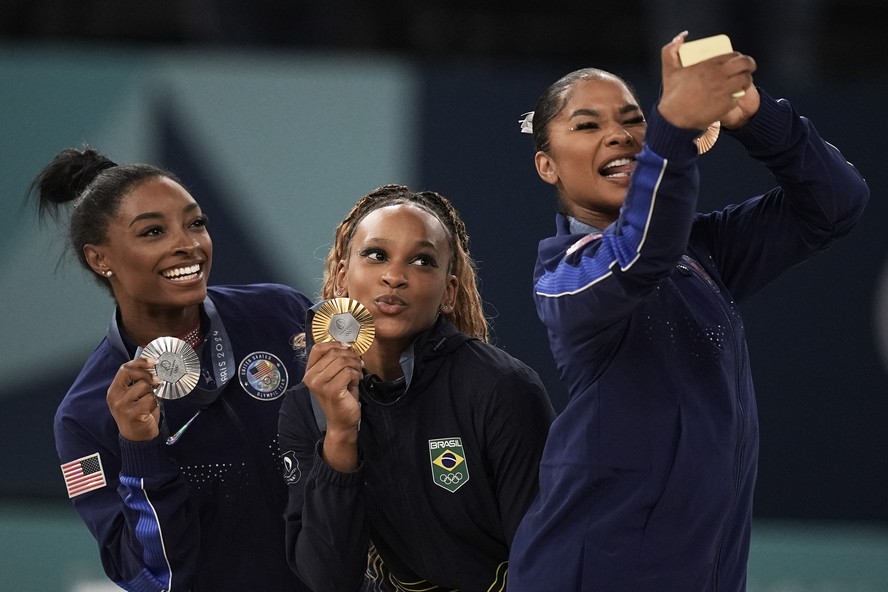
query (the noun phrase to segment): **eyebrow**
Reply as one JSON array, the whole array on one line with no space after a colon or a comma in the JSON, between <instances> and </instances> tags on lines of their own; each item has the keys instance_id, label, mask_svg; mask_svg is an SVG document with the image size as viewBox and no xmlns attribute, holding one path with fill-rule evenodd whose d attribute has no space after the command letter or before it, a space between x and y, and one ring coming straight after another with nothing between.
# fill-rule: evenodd
<instances>
[{"instance_id":1,"label":"eyebrow","mask_svg":"<svg viewBox=\"0 0 888 592\"><path fill-rule=\"evenodd\" d=\"M436 245L432 241L426 240L419 240L414 242L414 247L418 249L424 248L432 250L436 250ZM392 241L388 239L384 238L379 238L369 237L364 240L364 244L386 244Z\"/></svg>"},{"instance_id":2,"label":"eyebrow","mask_svg":"<svg viewBox=\"0 0 888 592\"><path fill-rule=\"evenodd\" d=\"M164 217L160 212L150 212L150 211L138 215L130 222L129 227L131 227L138 222L142 220L151 219L160 219ZM183 213L187 213L199 207L196 202L192 202L183 208Z\"/></svg>"},{"instance_id":3,"label":"eyebrow","mask_svg":"<svg viewBox=\"0 0 888 592\"><path fill-rule=\"evenodd\" d=\"M588 116L597 117L601 115L601 114L598 110L581 108L574 111L570 114L569 119L580 116ZM632 112L641 111L637 104L627 104L620 108L619 113L622 114L626 114Z\"/></svg>"}]
</instances>

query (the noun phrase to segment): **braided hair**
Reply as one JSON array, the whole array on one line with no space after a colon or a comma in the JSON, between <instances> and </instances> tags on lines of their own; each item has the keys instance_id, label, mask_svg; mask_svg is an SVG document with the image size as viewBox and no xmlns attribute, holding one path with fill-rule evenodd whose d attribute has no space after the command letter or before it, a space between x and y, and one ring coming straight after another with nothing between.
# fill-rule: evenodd
<instances>
[{"instance_id":1,"label":"braided hair","mask_svg":"<svg viewBox=\"0 0 888 592\"><path fill-rule=\"evenodd\" d=\"M78 149L69 148L58 153L35 178L28 191L37 199L39 219L49 217L58 220L63 206L72 205L68 227L68 248L73 251L81 265L110 293L111 287L107 278L94 273L87 260L83 247L88 244L102 244L106 242L111 221L118 214L122 198L139 183L150 178L164 177L182 185L172 173L151 165L141 163L118 165L96 150L88 146Z\"/></svg>"},{"instance_id":2,"label":"braided hair","mask_svg":"<svg viewBox=\"0 0 888 592\"><path fill-rule=\"evenodd\" d=\"M339 262L346 259L352 239L360 222L370 213L384 207L400 204L414 205L426 211L439 220L447 232L451 250L450 271L458 279L458 287L453 310L444 314L460 331L484 341L488 341L488 324L484 315L477 283L475 262L471 258L469 248L469 237L464 223L449 200L436 192L428 191L413 192L405 185L389 184L372 191L360 199L337 227L334 236L334 242L326 259L324 275L321 290L321 299L335 298L335 280Z\"/></svg>"}]
</instances>

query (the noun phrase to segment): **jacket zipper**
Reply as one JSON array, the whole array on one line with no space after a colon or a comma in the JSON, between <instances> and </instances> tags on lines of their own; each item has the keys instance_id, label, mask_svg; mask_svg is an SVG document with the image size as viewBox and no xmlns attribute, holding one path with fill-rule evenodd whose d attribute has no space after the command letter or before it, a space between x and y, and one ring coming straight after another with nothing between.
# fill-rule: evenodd
<instances>
[{"instance_id":1,"label":"jacket zipper","mask_svg":"<svg viewBox=\"0 0 888 592\"><path fill-rule=\"evenodd\" d=\"M276 506L271 492L275 490L275 484L271 482L263 468L265 467L265 463L253 446L252 442L247 435L248 433L246 427L225 397L223 396L219 400L222 404L225 411L231 421L239 433L244 444L255 463L255 467L254 472L260 487L266 499L267 507L272 508Z\"/></svg>"},{"instance_id":2,"label":"jacket zipper","mask_svg":"<svg viewBox=\"0 0 888 592\"><path fill-rule=\"evenodd\" d=\"M738 364L735 373L738 411L741 425L740 434L735 450L735 465L734 484L729 512L723 522L721 539L716 556L712 575L715 592L719 591L719 578L720 562L727 540L727 526L735 511L740 486L743 456L746 432L746 416L743 404L740 380L740 369ZM677 265L681 270L699 277L716 293L720 293L720 289L702 265L685 253ZM737 338L732 319L731 311L726 308L723 299L719 296L718 300L730 329L735 350L739 354L742 349L741 344L737 343Z\"/></svg>"}]
</instances>

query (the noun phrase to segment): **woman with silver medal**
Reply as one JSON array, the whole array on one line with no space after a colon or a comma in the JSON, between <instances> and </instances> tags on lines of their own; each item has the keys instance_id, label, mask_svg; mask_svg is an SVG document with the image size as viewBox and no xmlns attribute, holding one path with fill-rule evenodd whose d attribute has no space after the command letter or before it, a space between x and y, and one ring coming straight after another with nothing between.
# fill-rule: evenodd
<instances>
[{"instance_id":1,"label":"woman with silver medal","mask_svg":"<svg viewBox=\"0 0 888 592\"><path fill-rule=\"evenodd\" d=\"M32 186L41 214L60 215L63 207L70 208L69 245L81 264L115 300L116 308L106 337L96 348L60 405L55 418L56 444L69 497L97 541L105 574L122 589L143 591L182 590L219 592L252 589L287 592L305 589L289 570L282 550L283 530L280 518L287 494L279 479L281 462L277 454L276 425L281 396L288 384L300 381L305 365L292 337L302 333L308 298L291 288L274 284L208 287L213 251L205 215L196 201L172 173L147 164L118 165L89 147L62 151L39 173Z\"/></svg>"}]
</instances>

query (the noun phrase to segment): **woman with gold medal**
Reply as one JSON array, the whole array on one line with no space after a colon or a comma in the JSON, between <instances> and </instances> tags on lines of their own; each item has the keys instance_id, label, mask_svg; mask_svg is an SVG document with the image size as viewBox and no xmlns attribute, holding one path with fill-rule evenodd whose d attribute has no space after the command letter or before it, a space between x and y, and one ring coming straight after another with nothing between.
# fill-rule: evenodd
<instances>
[{"instance_id":1,"label":"woman with gold medal","mask_svg":"<svg viewBox=\"0 0 888 592\"><path fill-rule=\"evenodd\" d=\"M536 492L538 462L554 412L536 372L490 344L464 224L448 200L434 192L414 192L403 186L387 185L363 197L339 225L326 264L321 303L311 312L312 338L304 382L286 396L280 418L280 442L289 470L290 498L286 513L287 551L292 567L314 592L348 592L364 586L374 590L504 590L508 567L507 558L514 530Z\"/></svg>"}]
</instances>

